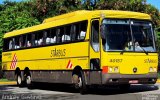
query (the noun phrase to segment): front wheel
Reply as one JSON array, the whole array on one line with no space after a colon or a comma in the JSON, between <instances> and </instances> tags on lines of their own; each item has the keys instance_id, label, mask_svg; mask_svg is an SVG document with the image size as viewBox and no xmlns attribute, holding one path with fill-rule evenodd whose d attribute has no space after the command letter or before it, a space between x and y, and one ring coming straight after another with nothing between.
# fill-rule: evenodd
<instances>
[{"instance_id":1,"label":"front wheel","mask_svg":"<svg viewBox=\"0 0 160 100\"><path fill-rule=\"evenodd\" d=\"M71 77L73 77L73 81L76 89L79 89L81 94L86 94L87 90L85 79L84 75L82 71L81 70L79 74L75 74Z\"/></svg>"},{"instance_id":2,"label":"front wheel","mask_svg":"<svg viewBox=\"0 0 160 100\"><path fill-rule=\"evenodd\" d=\"M32 86L33 84L31 80L31 76L29 75L27 75L26 80L27 87L30 89L32 89Z\"/></svg>"}]
</instances>

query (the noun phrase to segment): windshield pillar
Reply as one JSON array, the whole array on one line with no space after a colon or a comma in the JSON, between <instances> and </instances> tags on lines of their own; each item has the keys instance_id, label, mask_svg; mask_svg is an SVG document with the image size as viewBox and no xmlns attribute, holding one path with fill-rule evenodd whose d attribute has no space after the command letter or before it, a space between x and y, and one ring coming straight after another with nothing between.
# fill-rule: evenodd
<instances>
[{"instance_id":1,"label":"windshield pillar","mask_svg":"<svg viewBox=\"0 0 160 100\"><path fill-rule=\"evenodd\" d=\"M156 42L155 37L155 35L152 24L151 26L151 30L153 38L153 45L156 52L156 45L155 40Z\"/></svg>"},{"instance_id":2,"label":"windshield pillar","mask_svg":"<svg viewBox=\"0 0 160 100\"><path fill-rule=\"evenodd\" d=\"M135 46L133 34L132 27L133 22L129 19L129 23L131 35L133 46L133 51L135 51Z\"/></svg>"}]
</instances>

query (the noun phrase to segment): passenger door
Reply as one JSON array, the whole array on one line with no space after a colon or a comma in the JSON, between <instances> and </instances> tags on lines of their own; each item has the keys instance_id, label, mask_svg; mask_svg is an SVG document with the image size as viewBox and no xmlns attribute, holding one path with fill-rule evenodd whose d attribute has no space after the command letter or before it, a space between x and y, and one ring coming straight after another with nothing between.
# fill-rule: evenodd
<instances>
[{"instance_id":1,"label":"passenger door","mask_svg":"<svg viewBox=\"0 0 160 100\"><path fill-rule=\"evenodd\" d=\"M101 73L99 72L100 68L100 41L99 37L100 37L99 31L100 31L99 27L100 27L99 23L99 19L95 19L91 20L91 25L90 29L91 27L90 42L90 71L91 69L90 76L90 84L100 84L101 82Z\"/></svg>"}]
</instances>

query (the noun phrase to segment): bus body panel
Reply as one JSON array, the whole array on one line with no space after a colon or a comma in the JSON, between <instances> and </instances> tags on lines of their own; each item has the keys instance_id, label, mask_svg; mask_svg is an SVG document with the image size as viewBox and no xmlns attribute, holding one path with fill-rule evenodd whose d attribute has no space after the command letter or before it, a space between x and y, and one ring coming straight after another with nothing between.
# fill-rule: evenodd
<instances>
[{"instance_id":1,"label":"bus body panel","mask_svg":"<svg viewBox=\"0 0 160 100\"><path fill-rule=\"evenodd\" d=\"M147 74L149 72L149 68L152 67L156 68L158 67L157 62L158 64L158 56L155 52L154 54L150 53L147 55L144 53L126 53L126 52L122 54L118 53L120 52L116 53L108 52L107 54L105 51L103 55L102 53L102 66L115 67L119 67L119 73L122 74ZM132 71L134 70L132 69L137 68L137 72Z\"/></svg>"},{"instance_id":2,"label":"bus body panel","mask_svg":"<svg viewBox=\"0 0 160 100\"><path fill-rule=\"evenodd\" d=\"M75 66L83 66L83 69L89 69L88 66L88 42L86 41L87 42L75 43L71 44L67 44L56 46L40 47L38 48L21 50L17 51L9 52L3 52L3 60L2 65L5 66L7 65L7 69L5 70L15 70L17 66L18 67L22 70L24 70L25 67L29 67L31 71L32 70L69 70L74 69ZM17 63L16 61L16 66L13 68L11 67L13 62L14 62L14 55L16 55ZM70 63L69 62L72 64L72 67L67 65ZM82 49L81 49L83 46L83 52Z\"/></svg>"},{"instance_id":3,"label":"bus body panel","mask_svg":"<svg viewBox=\"0 0 160 100\"><path fill-rule=\"evenodd\" d=\"M127 74L111 73L103 73L102 76L102 84L105 85L121 85L122 83L122 85L126 84L124 85L131 84L155 84L157 80L158 76L158 75L155 71L154 73L140 74L134 74L136 75L132 74Z\"/></svg>"},{"instance_id":4,"label":"bus body panel","mask_svg":"<svg viewBox=\"0 0 160 100\"><path fill-rule=\"evenodd\" d=\"M158 66L158 54L156 53L148 53L148 55L147 55L144 53L130 53L125 52L122 54L119 52L101 52L104 54L101 54L101 61L102 77L102 84L111 85L129 84L155 84L157 80L158 75L157 72L150 72L149 69L151 67L156 68L157 70ZM108 71L107 72L103 72L103 67L108 67ZM115 72L113 71L115 67L118 67L118 72ZM137 69L135 73L134 71L134 67L135 68ZM111 73L110 68L112 68L112 72Z\"/></svg>"}]
</instances>

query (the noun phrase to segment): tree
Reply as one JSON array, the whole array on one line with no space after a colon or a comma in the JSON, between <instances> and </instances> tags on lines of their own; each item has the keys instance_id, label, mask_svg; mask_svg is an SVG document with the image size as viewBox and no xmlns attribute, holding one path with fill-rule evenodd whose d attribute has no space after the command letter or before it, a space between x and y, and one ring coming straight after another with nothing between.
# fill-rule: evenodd
<instances>
[{"instance_id":1,"label":"tree","mask_svg":"<svg viewBox=\"0 0 160 100\"><path fill-rule=\"evenodd\" d=\"M0 5L0 48L1 46L0 51L0 55L1 57L2 49L2 40L3 34L4 34L11 31L20 29L31 26L38 24L40 24L40 23L36 18L32 16L30 6L30 2L21 2L17 3L15 2L5 1L3 5Z\"/></svg>"}]
</instances>

